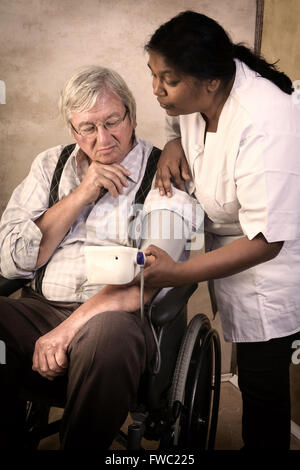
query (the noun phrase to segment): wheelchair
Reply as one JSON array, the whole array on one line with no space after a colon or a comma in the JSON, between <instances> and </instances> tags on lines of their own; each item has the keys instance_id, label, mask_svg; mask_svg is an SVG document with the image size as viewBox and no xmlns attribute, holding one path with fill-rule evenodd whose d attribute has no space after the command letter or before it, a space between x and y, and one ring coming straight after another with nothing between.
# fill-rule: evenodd
<instances>
[{"instance_id":1,"label":"wheelchair","mask_svg":"<svg viewBox=\"0 0 300 470\"><path fill-rule=\"evenodd\" d=\"M187 325L187 302L197 287L197 283L181 287L171 288L160 301L157 296L145 306L145 314L149 319L157 347L154 359L142 378L139 389L136 405L130 411L132 422L128 427L127 433L121 430L115 440L127 450L142 450L142 439L158 442L158 450L183 449L192 448L200 450L213 450L216 436L220 393L221 371L221 352L219 336L206 315L197 313ZM20 399L27 402L25 445L26 449L37 449L40 440L59 431L60 420L48 423L49 411L52 406L63 408L65 403L52 397L36 396L27 390L21 390ZM0 295L8 296L26 284L29 280L10 280L0 277Z\"/></svg>"}]
</instances>

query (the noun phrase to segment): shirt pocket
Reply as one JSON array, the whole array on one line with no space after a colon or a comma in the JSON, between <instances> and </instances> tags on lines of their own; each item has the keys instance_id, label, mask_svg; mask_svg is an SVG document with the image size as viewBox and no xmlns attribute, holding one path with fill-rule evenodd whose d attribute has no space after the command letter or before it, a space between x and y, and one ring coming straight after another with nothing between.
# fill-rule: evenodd
<instances>
[{"instance_id":1,"label":"shirt pocket","mask_svg":"<svg viewBox=\"0 0 300 470\"><path fill-rule=\"evenodd\" d=\"M239 202L237 198L236 185L233 179L225 172L221 172L218 176L215 189L215 201L218 206L223 210L225 214L232 215L237 221L238 217L238 212L240 208Z\"/></svg>"}]
</instances>

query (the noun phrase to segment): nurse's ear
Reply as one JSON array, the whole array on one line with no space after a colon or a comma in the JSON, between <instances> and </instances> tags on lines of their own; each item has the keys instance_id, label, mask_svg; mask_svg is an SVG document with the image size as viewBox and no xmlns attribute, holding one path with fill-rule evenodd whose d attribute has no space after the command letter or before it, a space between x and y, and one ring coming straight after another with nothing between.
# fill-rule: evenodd
<instances>
[{"instance_id":1,"label":"nurse's ear","mask_svg":"<svg viewBox=\"0 0 300 470\"><path fill-rule=\"evenodd\" d=\"M221 84L221 80L219 79L207 79L206 83L207 91L211 93L215 93L220 88Z\"/></svg>"}]
</instances>

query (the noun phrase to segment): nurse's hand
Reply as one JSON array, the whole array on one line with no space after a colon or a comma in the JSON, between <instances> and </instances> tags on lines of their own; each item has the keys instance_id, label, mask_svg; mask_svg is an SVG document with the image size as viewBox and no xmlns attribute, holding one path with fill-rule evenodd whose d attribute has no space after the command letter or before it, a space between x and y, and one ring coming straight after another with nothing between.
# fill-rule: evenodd
<instances>
[{"instance_id":1,"label":"nurse's hand","mask_svg":"<svg viewBox=\"0 0 300 470\"><path fill-rule=\"evenodd\" d=\"M163 250L154 245L150 245L144 252L147 257L147 261L151 256L152 261L150 266L145 268L144 273L145 286L153 288L158 288L174 286L184 284L184 282L180 282L180 263L174 262L172 258Z\"/></svg>"},{"instance_id":2,"label":"nurse's hand","mask_svg":"<svg viewBox=\"0 0 300 470\"><path fill-rule=\"evenodd\" d=\"M167 142L162 152L158 163L155 183L155 187L158 187L161 195L166 195L170 198L172 195L171 181L177 187L183 191L185 191L184 182L190 180L189 168L181 143L181 138Z\"/></svg>"}]
</instances>

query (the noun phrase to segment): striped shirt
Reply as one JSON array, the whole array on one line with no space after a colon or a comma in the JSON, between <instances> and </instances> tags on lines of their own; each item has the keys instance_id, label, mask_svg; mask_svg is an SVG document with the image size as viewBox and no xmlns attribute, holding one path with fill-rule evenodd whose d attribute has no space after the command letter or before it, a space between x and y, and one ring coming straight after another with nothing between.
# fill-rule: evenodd
<instances>
[{"instance_id":1,"label":"striped shirt","mask_svg":"<svg viewBox=\"0 0 300 470\"><path fill-rule=\"evenodd\" d=\"M128 186L123 188L123 194L114 199L108 192L98 201L85 207L53 254L47 265L43 281L43 293L46 298L56 301L77 302L82 303L100 290L103 285L89 285L87 281L83 246L88 245L105 246L109 245L138 246L139 241L134 238L133 221L136 220L137 212L133 203L143 178L148 158L153 147L150 143L137 138L137 144L122 161L122 165L129 171ZM50 185L56 164L64 146L60 145L42 152L33 162L29 174L13 193L1 220L0 231L0 264L1 274L8 278L32 278L31 285L34 289L34 276L42 234L34 221L42 215L48 208ZM59 186L59 200L67 196L79 185L84 177L88 167L87 159L77 145L64 166ZM148 194L145 203L146 213L151 212L151 204L153 200L153 210L166 209L177 213L190 223L191 213L185 210L187 206L194 207L195 202L188 194L177 190L172 198L159 197L157 189L152 189Z\"/></svg>"}]
</instances>

